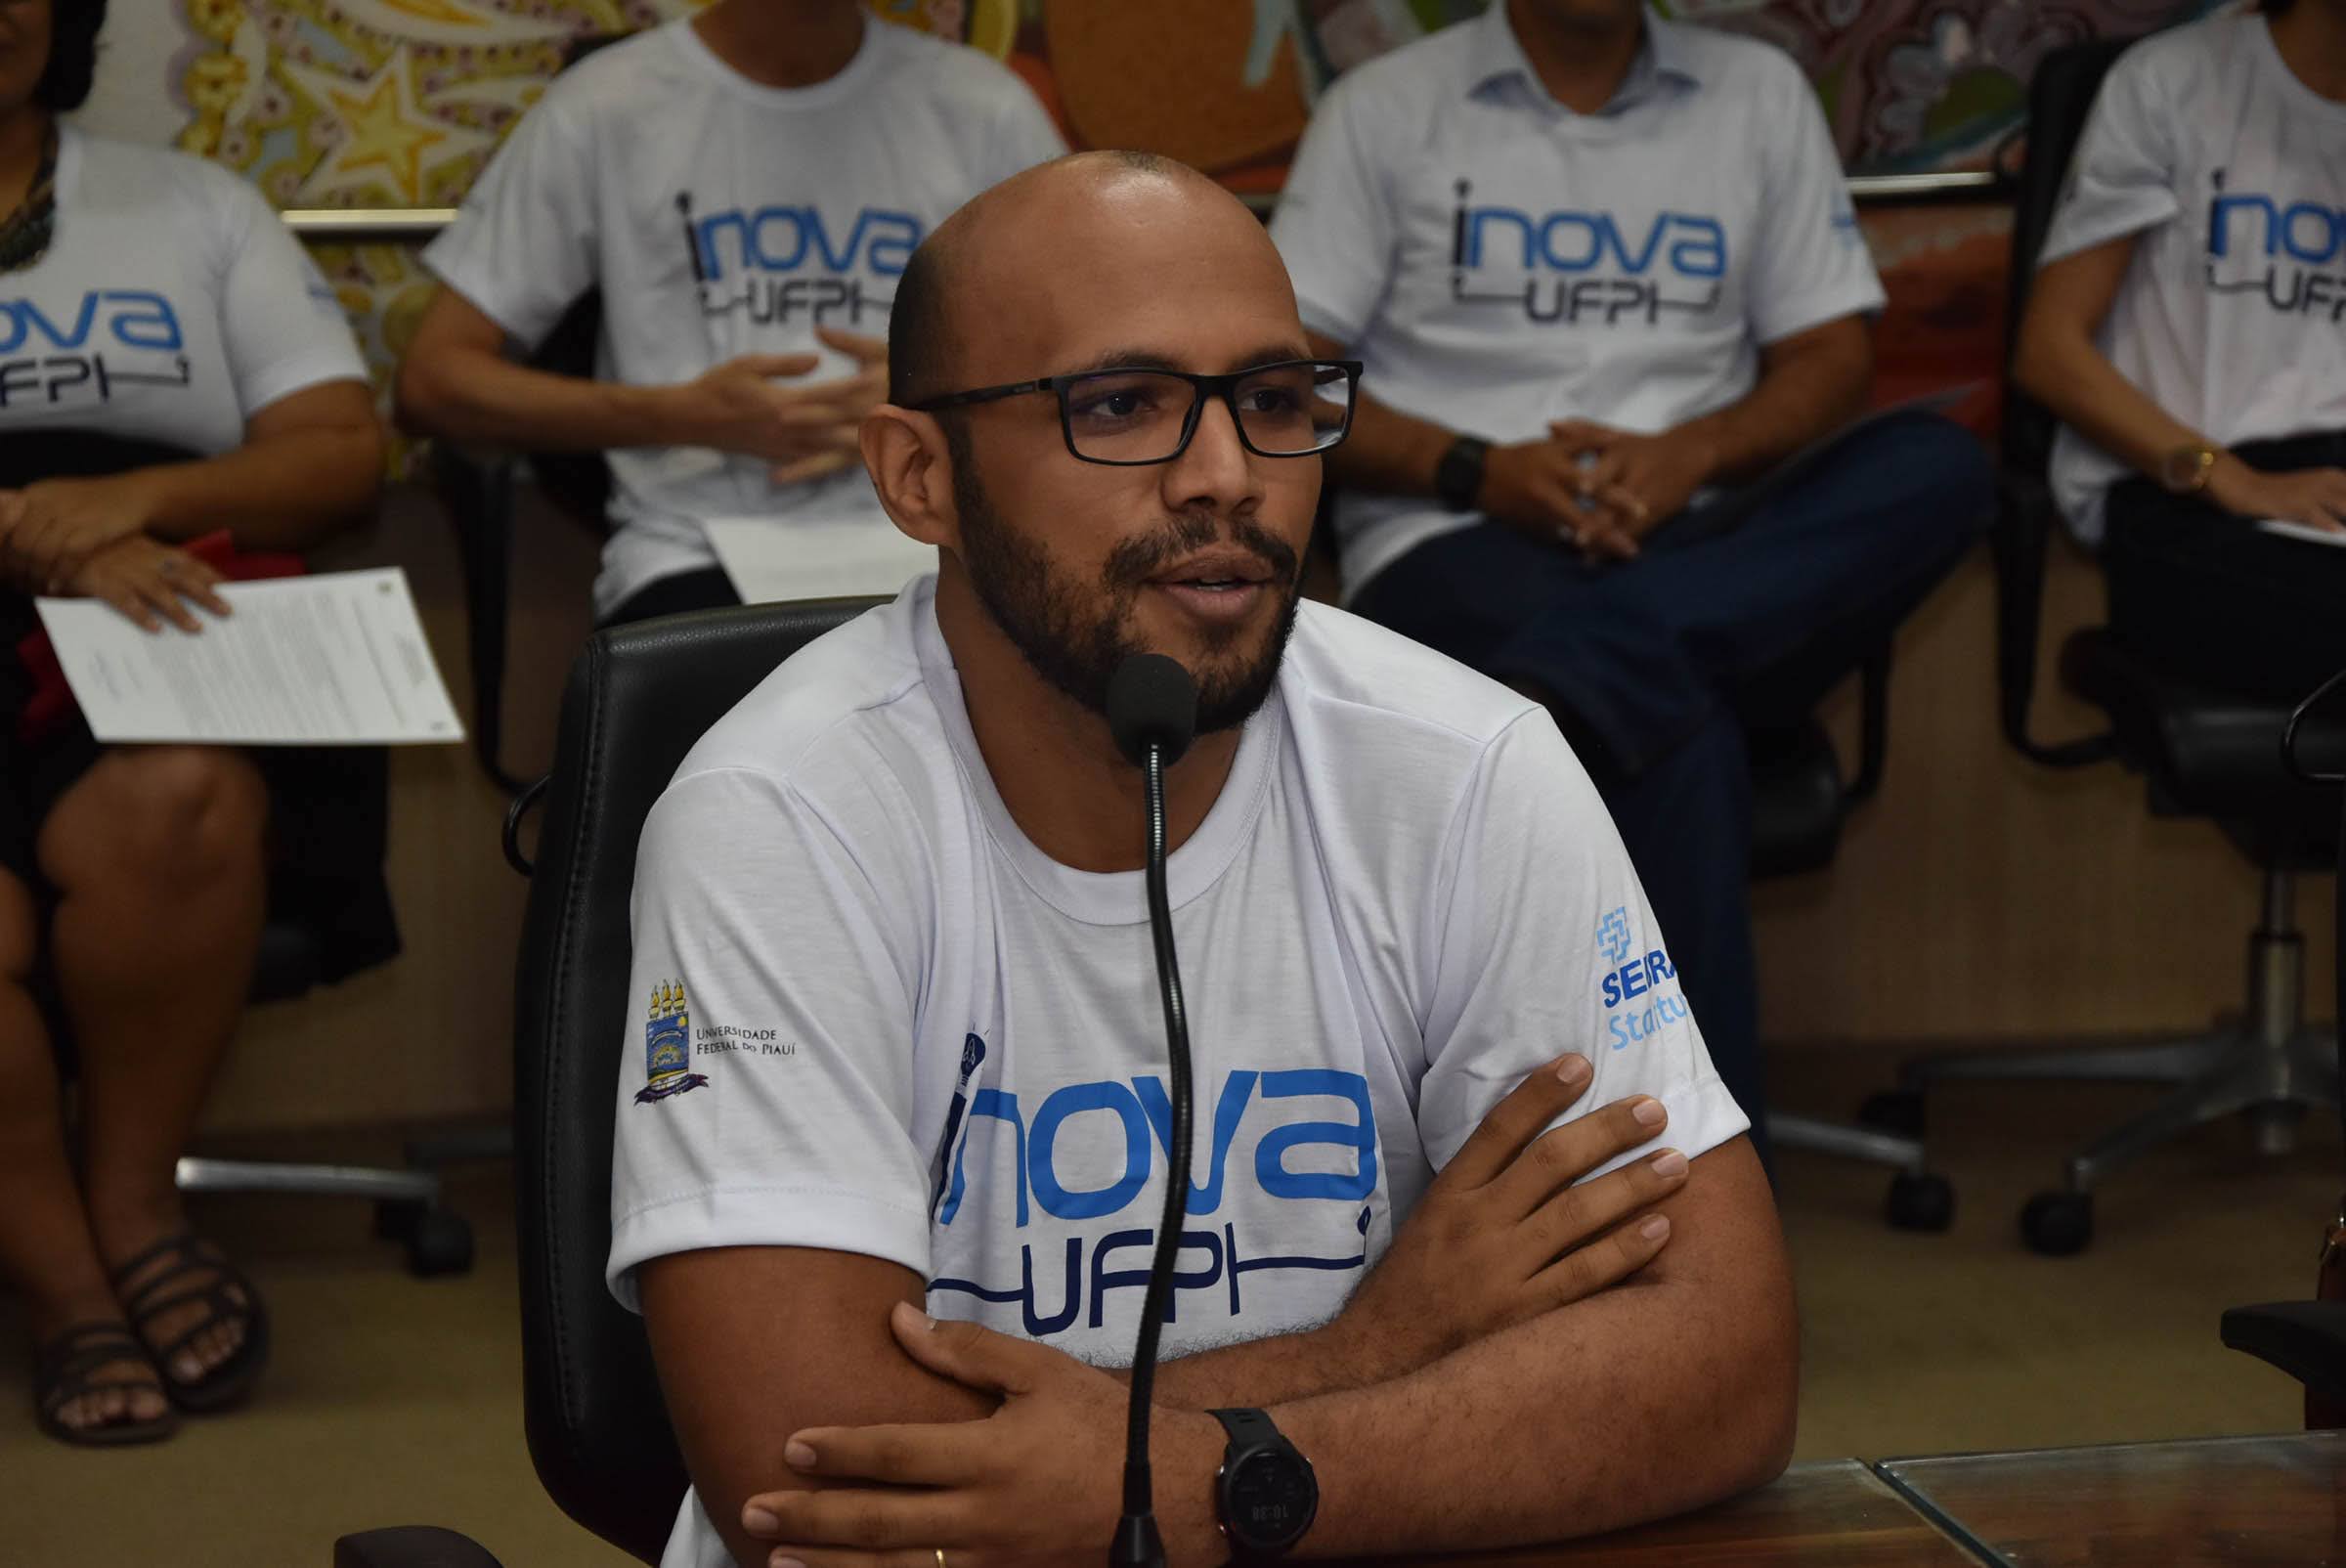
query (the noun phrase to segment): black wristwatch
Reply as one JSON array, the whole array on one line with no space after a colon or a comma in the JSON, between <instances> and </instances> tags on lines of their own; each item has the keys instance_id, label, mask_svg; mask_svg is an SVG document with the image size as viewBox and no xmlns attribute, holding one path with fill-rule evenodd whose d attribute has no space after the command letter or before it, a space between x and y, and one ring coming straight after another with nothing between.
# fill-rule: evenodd
<instances>
[{"instance_id":1,"label":"black wristwatch","mask_svg":"<svg viewBox=\"0 0 2346 1568\"><path fill-rule=\"evenodd\" d=\"M1458 511L1474 511L1483 481L1490 443L1478 437L1461 434L1447 450L1437 465L1434 481L1436 494L1446 506Z\"/></svg>"},{"instance_id":2,"label":"black wristwatch","mask_svg":"<svg viewBox=\"0 0 2346 1568\"><path fill-rule=\"evenodd\" d=\"M1260 1409L1212 1410L1230 1438L1215 1483L1218 1521L1238 1564L1266 1562L1282 1556L1301 1541L1316 1516L1319 1495L1313 1467Z\"/></svg>"}]
</instances>

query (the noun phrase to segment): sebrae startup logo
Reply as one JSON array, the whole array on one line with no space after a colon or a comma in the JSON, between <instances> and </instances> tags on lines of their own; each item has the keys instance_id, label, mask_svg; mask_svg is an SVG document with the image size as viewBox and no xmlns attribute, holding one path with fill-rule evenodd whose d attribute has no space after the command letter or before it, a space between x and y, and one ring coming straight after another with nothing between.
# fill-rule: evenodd
<instances>
[{"instance_id":1,"label":"sebrae startup logo","mask_svg":"<svg viewBox=\"0 0 2346 1568\"><path fill-rule=\"evenodd\" d=\"M1610 910L1596 927L1595 943L1609 966L1600 983L1612 1050L1621 1051L1692 1015L1676 982L1679 975L1662 946L1631 957L1635 943L1626 905Z\"/></svg>"}]
</instances>

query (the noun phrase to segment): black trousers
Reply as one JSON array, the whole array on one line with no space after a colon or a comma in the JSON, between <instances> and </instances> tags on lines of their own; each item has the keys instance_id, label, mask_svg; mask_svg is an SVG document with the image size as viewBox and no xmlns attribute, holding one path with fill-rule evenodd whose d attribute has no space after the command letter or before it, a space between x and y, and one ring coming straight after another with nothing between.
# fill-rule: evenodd
<instances>
[{"instance_id":1,"label":"black trousers","mask_svg":"<svg viewBox=\"0 0 2346 1568\"><path fill-rule=\"evenodd\" d=\"M2260 699L2295 703L2346 666L2346 549L2267 533L2199 496L2176 496L2148 478L2121 481L2108 492L2104 554L2111 633L2129 649L2172 676ZM2346 465L2346 431L2242 444L2234 453L2253 467L2270 471Z\"/></svg>"}]
</instances>

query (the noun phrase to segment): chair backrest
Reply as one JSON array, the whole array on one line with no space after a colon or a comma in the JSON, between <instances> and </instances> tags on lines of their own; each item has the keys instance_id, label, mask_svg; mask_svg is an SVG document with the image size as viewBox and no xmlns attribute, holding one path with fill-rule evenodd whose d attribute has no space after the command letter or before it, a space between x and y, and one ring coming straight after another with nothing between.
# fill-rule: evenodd
<instances>
[{"instance_id":1,"label":"chair backrest","mask_svg":"<svg viewBox=\"0 0 2346 1568\"><path fill-rule=\"evenodd\" d=\"M2027 725L2037 668L2046 559L2053 520L2046 479L2057 423L2050 412L2020 389L2009 374L2040 250L2059 205L2069 166L2103 80L2132 39L2097 39L2057 49L2040 63L2031 82L2023 158L2017 176L2008 282L2000 445L2003 492L1990 541L1997 578L1999 708L2006 738L2020 752L2050 765L2079 765L2112 755L2107 736L2048 748L2033 741Z\"/></svg>"},{"instance_id":2,"label":"chair backrest","mask_svg":"<svg viewBox=\"0 0 2346 1568\"><path fill-rule=\"evenodd\" d=\"M530 1452L548 1494L576 1521L647 1562L658 1559L687 1479L663 1405L641 1322L613 1301L604 1285L615 1100L630 995L630 898L641 823L685 755L702 733L791 654L878 602L858 599L760 606L654 620L594 634L574 664L564 692L554 762L525 920L516 993L516 1126L524 1335L525 1416Z\"/></svg>"}]
</instances>

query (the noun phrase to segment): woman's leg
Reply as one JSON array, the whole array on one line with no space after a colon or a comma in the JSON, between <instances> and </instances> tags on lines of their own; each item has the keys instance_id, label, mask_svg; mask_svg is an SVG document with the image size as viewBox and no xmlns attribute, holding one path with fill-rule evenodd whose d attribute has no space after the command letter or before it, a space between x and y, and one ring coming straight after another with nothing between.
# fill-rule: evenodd
<instances>
[{"instance_id":1,"label":"woman's leg","mask_svg":"<svg viewBox=\"0 0 2346 1568\"><path fill-rule=\"evenodd\" d=\"M34 1341L45 1342L68 1327L91 1322L118 1322L121 1315L99 1259L67 1157L60 1115L60 1089L47 1033L27 985L37 945L34 902L21 880L0 871L0 1270L23 1295ZM169 1409L152 1370L142 1360L127 1360L94 1369L89 1380L100 1387L61 1407L58 1419L69 1427L84 1429L124 1420L153 1420Z\"/></svg>"},{"instance_id":2,"label":"woman's leg","mask_svg":"<svg viewBox=\"0 0 2346 1568\"><path fill-rule=\"evenodd\" d=\"M256 767L238 751L206 747L153 747L110 750L61 799L42 827L38 848L43 872L62 893L51 931L55 968L82 1061L87 1206L100 1256L112 1268L186 1226L173 1174L246 999L263 917L267 795ZM232 1354L243 1337L239 1321L217 1323L174 1357L166 1372L192 1382ZM165 1312L144 1327L150 1345L161 1347L203 1321L211 1309L197 1300ZM145 1280L122 1281L125 1296Z\"/></svg>"}]
</instances>

